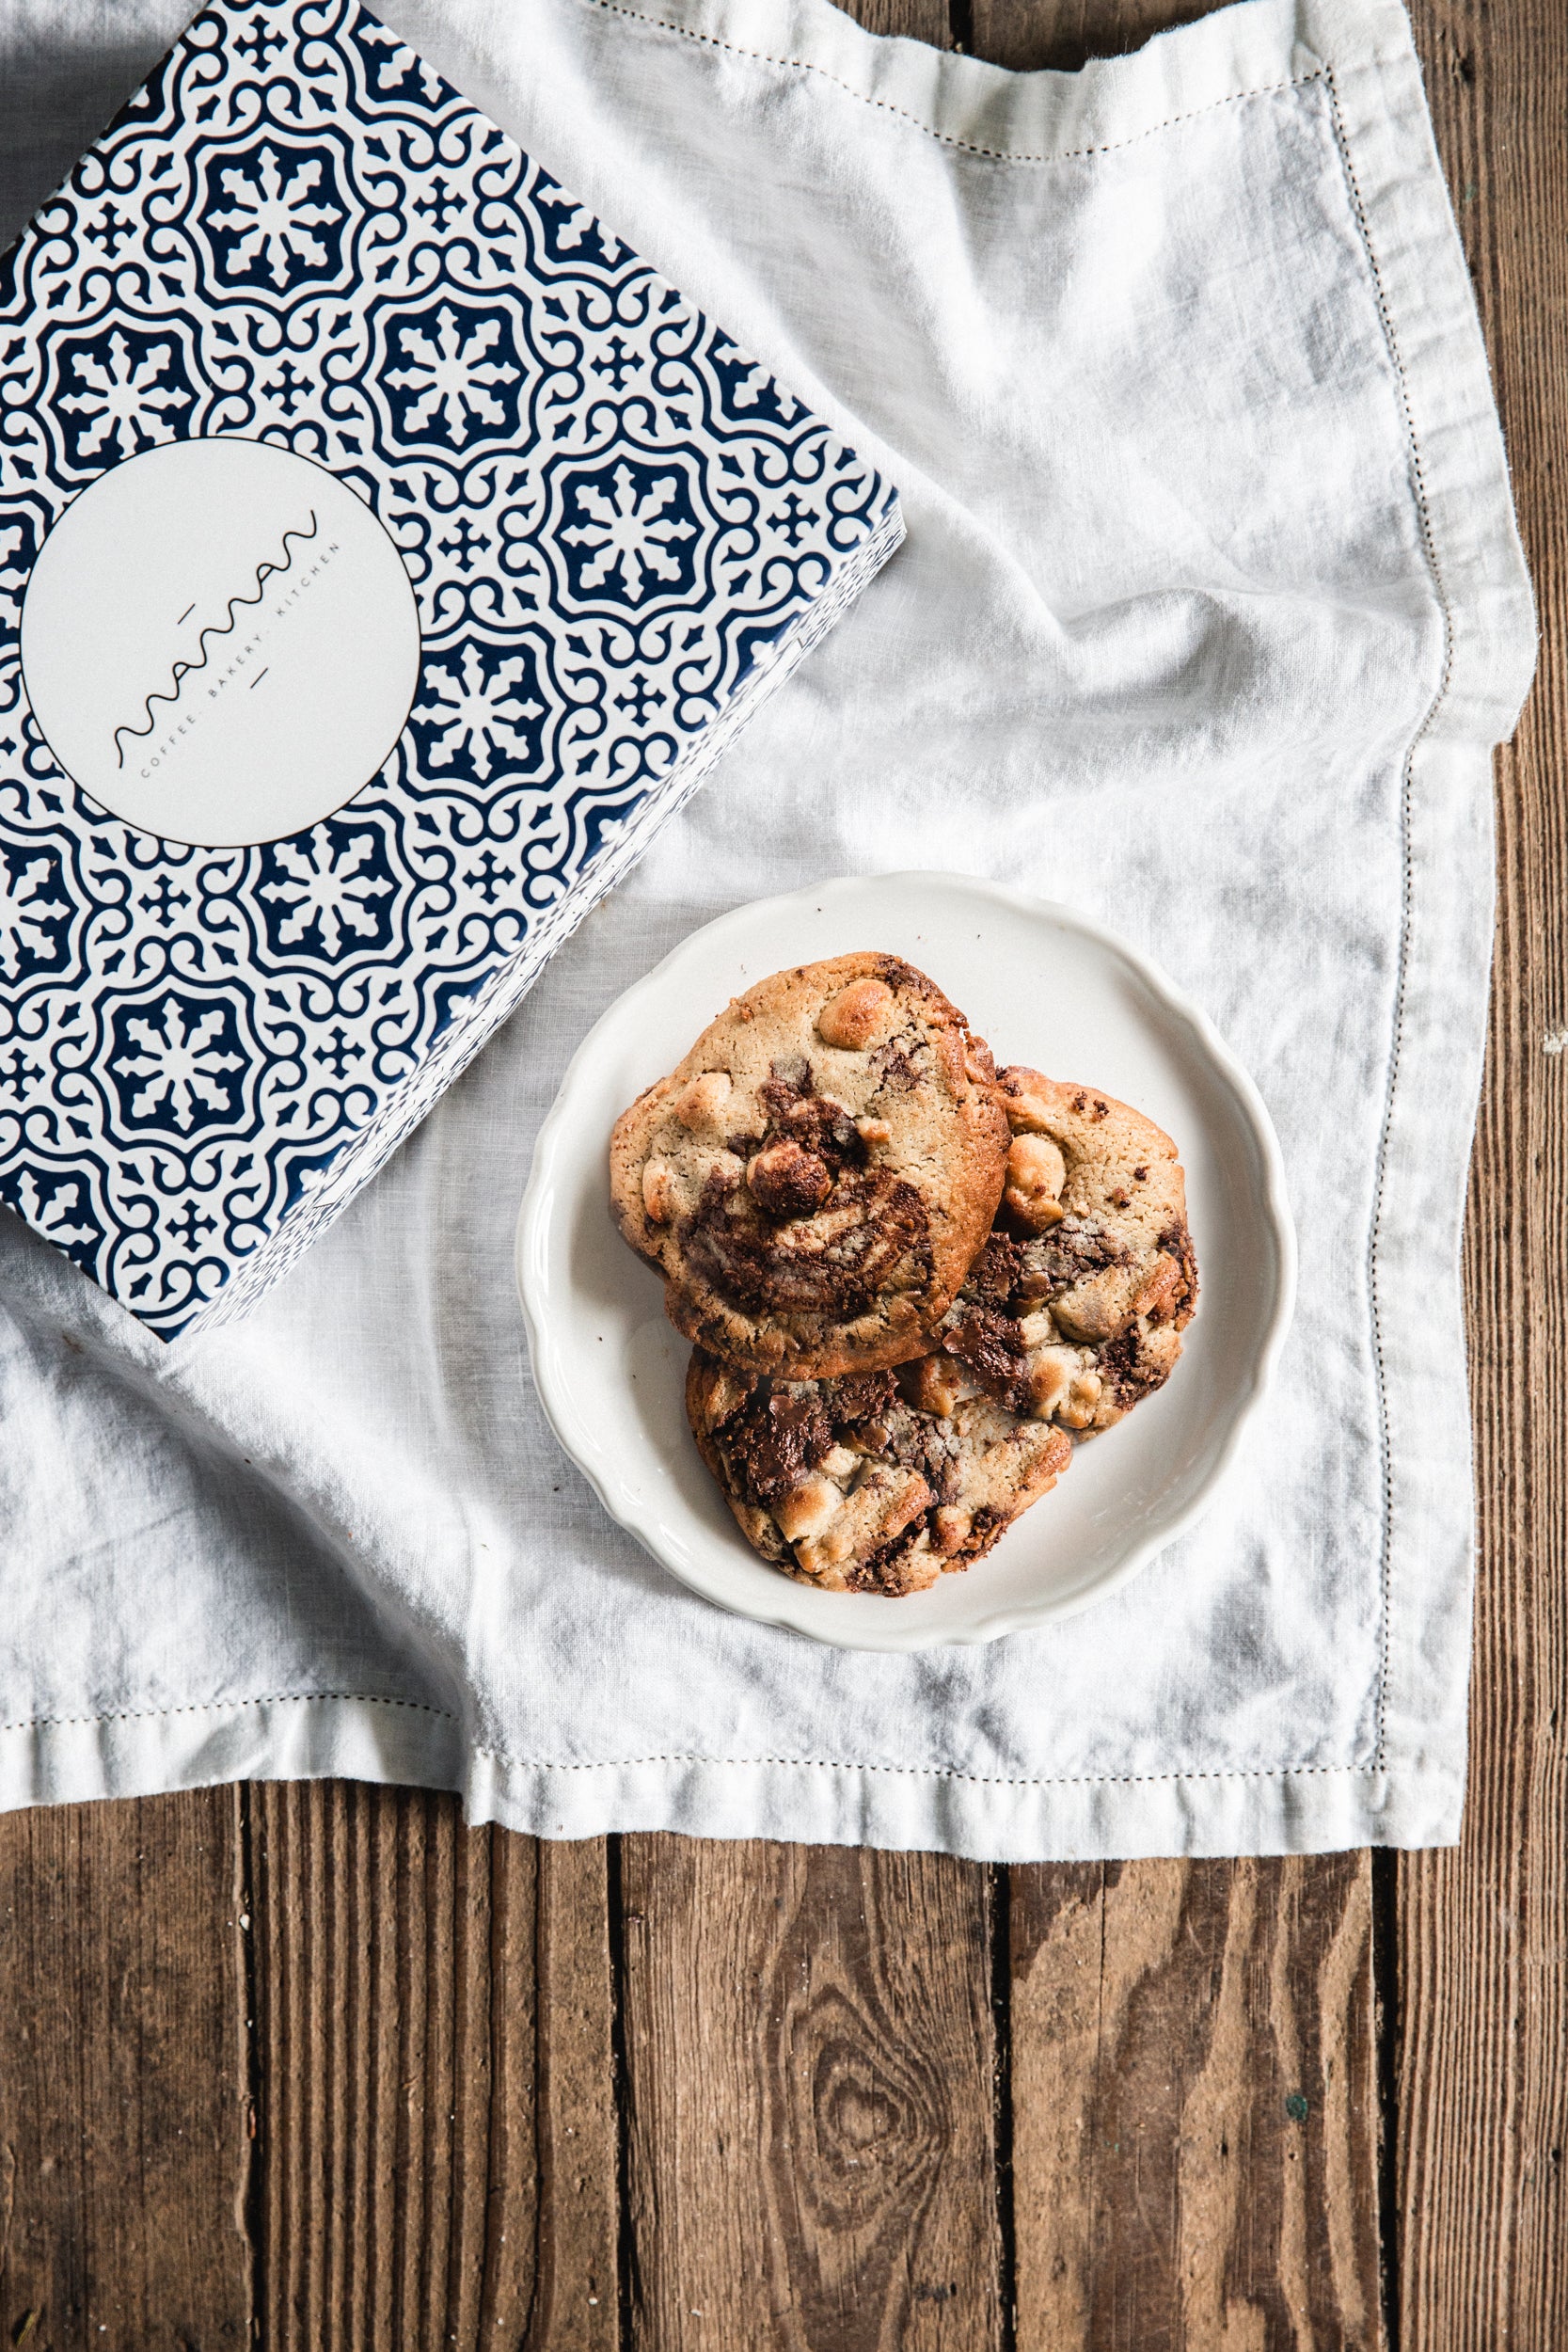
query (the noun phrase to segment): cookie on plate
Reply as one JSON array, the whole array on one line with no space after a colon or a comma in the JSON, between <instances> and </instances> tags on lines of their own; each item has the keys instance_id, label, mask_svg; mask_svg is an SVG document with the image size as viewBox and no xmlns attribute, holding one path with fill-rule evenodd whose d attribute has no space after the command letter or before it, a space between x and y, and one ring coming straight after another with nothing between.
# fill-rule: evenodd
<instances>
[{"instance_id":1,"label":"cookie on plate","mask_svg":"<svg viewBox=\"0 0 1568 2352\"><path fill-rule=\"evenodd\" d=\"M612 1208L625 1239L666 1277L668 1313L683 1334L725 1360L781 1376L822 1378L896 1364L929 1349L931 1330L949 1306L990 1227L1000 1197L1010 1135L990 1052L933 981L894 956L864 951L774 974L731 1002L670 1075L647 1089L615 1124L610 1153Z\"/></svg>"},{"instance_id":2,"label":"cookie on plate","mask_svg":"<svg viewBox=\"0 0 1568 2352\"><path fill-rule=\"evenodd\" d=\"M928 1359L902 1368L821 1381L779 1381L722 1364L698 1349L688 1369L687 1413L699 1448L752 1549L793 1579L826 1589L897 1597L927 1588L942 1573L965 1568L988 1551L1014 1518L1053 1486L1071 1457L1071 1441L1061 1429L1017 1416L963 1377L945 1383L930 1375Z\"/></svg>"},{"instance_id":3,"label":"cookie on plate","mask_svg":"<svg viewBox=\"0 0 1568 2352\"><path fill-rule=\"evenodd\" d=\"M1177 1146L1149 1119L1094 1089L1053 1081L1019 1065L1003 1071L998 1082L1013 1133L999 1219L941 1328L942 1350L929 1377L953 1381L965 1373L1009 1410L1084 1433L1104 1429L1165 1382L1180 1352L1180 1335L1196 1307L1198 1284Z\"/></svg>"}]
</instances>

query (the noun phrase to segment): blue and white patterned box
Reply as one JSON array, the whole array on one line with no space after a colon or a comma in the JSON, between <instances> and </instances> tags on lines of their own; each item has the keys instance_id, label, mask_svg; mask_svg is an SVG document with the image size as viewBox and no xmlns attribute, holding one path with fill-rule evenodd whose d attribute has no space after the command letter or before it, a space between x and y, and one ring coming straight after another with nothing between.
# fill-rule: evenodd
<instances>
[{"instance_id":1,"label":"blue and white patterned box","mask_svg":"<svg viewBox=\"0 0 1568 2352\"><path fill-rule=\"evenodd\" d=\"M421 1118L594 900L620 877L768 691L847 607L903 535L894 489L354 0L255 0L208 8L0 265L0 1197L164 1338L226 1320L282 1272Z\"/></svg>"}]
</instances>

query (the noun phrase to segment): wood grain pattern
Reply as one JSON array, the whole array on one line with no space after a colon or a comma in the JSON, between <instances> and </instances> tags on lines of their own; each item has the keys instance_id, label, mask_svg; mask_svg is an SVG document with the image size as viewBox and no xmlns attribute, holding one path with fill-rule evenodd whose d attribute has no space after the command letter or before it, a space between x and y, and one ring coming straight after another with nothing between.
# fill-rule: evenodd
<instances>
[{"instance_id":1,"label":"wood grain pattern","mask_svg":"<svg viewBox=\"0 0 1568 2352\"><path fill-rule=\"evenodd\" d=\"M547 1849L499 1830L464 1830L453 1799L328 1783L254 1789L249 1858L257 2142L250 2211L262 2341L277 2352L502 2344L532 2352L606 2352L617 2340L615 2149L603 1846Z\"/></svg>"},{"instance_id":2,"label":"wood grain pattern","mask_svg":"<svg viewBox=\"0 0 1568 2352\"><path fill-rule=\"evenodd\" d=\"M953 46L953 27L949 0L859 0L859 5L850 6L847 10L870 30L879 34L911 38L937 47Z\"/></svg>"},{"instance_id":3,"label":"wood grain pattern","mask_svg":"<svg viewBox=\"0 0 1568 2352\"><path fill-rule=\"evenodd\" d=\"M990 2004L990 1873L948 1857L645 1836L624 1840L622 1888L631 2344L651 2352L937 2352L937 2346L986 2352L1002 2344L1002 2244L994 2196L995 2043Z\"/></svg>"},{"instance_id":4,"label":"wood grain pattern","mask_svg":"<svg viewBox=\"0 0 1568 2352\"><path fill-rule=\"evenodd\" d=\"M999 1874L937 1858L643 1839L561 1848L462 1827L450 1799L330 1786L214 1791L0 1820L0 2327L33 2352L506 2344L525 2352L1369 2352L1378 2339L1370 1877L1366 1859L1051 1867ZM1543 1047L1568 1028L1563 624L1568 453L1568 14L1556 0L1411 0L1443 153L1488 333L1547 640L1541 684L1515 750L1501 761L1497 990L1467 1248L1482 1523L1471 1797L1464 1848L1397 1863L1397 1979L1379 1980L1392 2039L1391 2297L1402 2352L1558 2352L1568 2340L1563 2174L1568 2109L1563 1680L1568 1653L1563 1334L1568 1057ZM1203 11L1196 0L859 0L863 22L1019 66L1072 66ZM992 1947L1005 1928L1004 2005L993 2010Z\"/></svg>"},{"instance_id":5,"label":"wood grain pattern","mask_svg":"<svg viewBox=\"0 0 1568 2352\"><path fill-rule=\"evenodd\" d=\"M0 1818L0 2321L5 2342L39 2352L93 2352L143 2345L214 2352L250 2343L251 2265L242 2221L249 2156L245 2110L245 1980L238 1901L239 1792L227 1788L101 1806L64 1807Z\"/></svg>"},{"instance_id":6,"label":"wood grain pattern","mask_svg":"<svg viewBox=\"0 0 1568 2352\"><path fill-rule=\"evenodd\" d=\"M1555 0L1417 0L1412 9L1438 137L1483 318L1543 625L1541 673L1516 742L1498 763L1498 925L1490 1051L1473 1176L1466 1255L1481 1538L1472 1699L1471 1772L1464 1841L1458 1852L1403 1856L1398 1865L1398 2302L1406 2352L1558 2352L1568 2340L1568 2250L1562 2182L1568 2137L1568 1872L1565 1868L1564 1675L1568 1662L1564 1373L1568 1067L1545 1046L1568 1026L1562 912L1568 873L1563 613L1568 544L1561 488L1568 461L1568 185L1562 127L1568 112L1568 17Z\"/></svg>"},{"instance_id":7,"label":"wood grain pattern","mask_svg":"<svg viewBox=\"0 0 1568 2352\"><path fill-rule=\"evenodd\" d=\"M1260 2352L1298 2345L1371 2352L1381 2338L1375 2181L1377 2137L1369 1858L1363 1854L1281 1860L1030 1867L1011 1873L1011 2004L1012 2162L1019 2352Z\"/></svg>"},{"instance_id":8,"label":"wood grain pattern","mask_svg":"<svg viewBox=\"0 0 1568 2352\"><path fill-rule=\"evenodd\" d=\"M1076 70L1091 57L1117 56L1136 48L1160 32L1210 12L1224 0L972 0L963 47L990 60L1019 71L1044 68Z\"/></svg>"}]
</instances>

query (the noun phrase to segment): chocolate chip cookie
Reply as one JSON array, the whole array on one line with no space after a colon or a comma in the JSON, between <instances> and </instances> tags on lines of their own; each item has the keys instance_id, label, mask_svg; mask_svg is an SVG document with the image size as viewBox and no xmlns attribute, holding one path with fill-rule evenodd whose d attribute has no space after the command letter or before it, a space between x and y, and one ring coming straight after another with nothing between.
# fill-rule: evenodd
<instances>
[{"instance_id":1,"label":"chocolate chip cookie","mask_svg":"<svg viewBox=\"0 0 1568 2352\"><path fill-rule=\"evenodd\" d=\"M897 1364L925 1351L989 1230L1000 1198L1010 1133L989 1051L933 981L897 957L864 951L779 973L732 1001L671 1074L647 1089L615 1124L610 1154L612 1208L625 1239L666 1277L666 1307L677 1329L727 1362L783 1378L825 1378Z\"/></svg>"},{"instance_id":2,"label":"chocolate chip cookie","mask_svg":"<svg viewBox=\"0 0 1568 2352\"><path fill-rule=\"evenodd\" d=\"M1061 1429L1012 1413L958 1369L932 1372L930 1358L901 1368L820 1381L779 1381L722 1364L698 1349L688 1371L687 1413L699 1448L753 1549L795 1580L827 1589L901 1597L980 1558L1019 1514L1052 1487L1071 1458L1071 1441Z\"/></svg>"},{"instance_id":3,"label":"chocolate chip cookie","mask_svg":"<svg viewBox=\"0 0 1568 2352\"><path fill-rule=\"evenodd\" d=\"M1174 1142L1143 1115L1092 1088L1058 1083L1021 1065L1002 1071L998 1083L1013 1133L998 1221L941 1328L942 1354L931 1360L930 1379L972 1376L991 1398L1014 1412L1085 1434L1108 1427L1168 1378L1197 1300L1197 1271L1186 1218L1184 1180Z\"/></svg>"}]
</instances>

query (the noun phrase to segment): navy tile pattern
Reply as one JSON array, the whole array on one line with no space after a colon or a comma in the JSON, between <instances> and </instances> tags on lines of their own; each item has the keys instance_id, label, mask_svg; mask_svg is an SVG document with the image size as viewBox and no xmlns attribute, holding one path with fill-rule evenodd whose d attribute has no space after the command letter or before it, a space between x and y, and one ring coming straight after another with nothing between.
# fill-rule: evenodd
<instances>
[{"instance_id":1,"label":"navy tile pattern","mask_svg":"<svg viewBox=\"0 0 1568 2352\"><path fill-rule=\"evenodd\" d=\"M274 0L206 10L0 266L0 1198L164 1337L223 1319L278 1274L394 1147L707 765L760 693L832 621L902 535L892 487L355 0ZM18 654L21 598L41 540L72 496L105 469L178 437L230 435L278 443L342 476L375 512L400 549L419 599L421 682L403 737L383 771L334 816L293 838L236 850L161 842L112 818L60 773L28 710Z\"/></svg>"}]
</instances>

